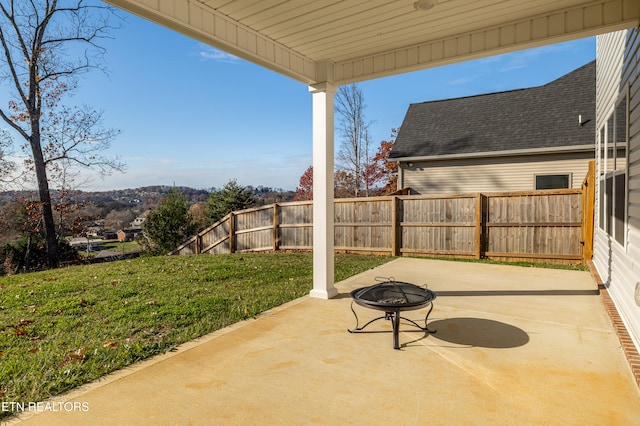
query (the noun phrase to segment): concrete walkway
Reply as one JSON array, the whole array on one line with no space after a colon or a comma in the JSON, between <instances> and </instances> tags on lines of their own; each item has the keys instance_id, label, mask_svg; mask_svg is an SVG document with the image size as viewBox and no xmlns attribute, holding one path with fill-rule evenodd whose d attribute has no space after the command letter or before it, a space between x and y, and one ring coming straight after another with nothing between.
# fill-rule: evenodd
<instances>
[{"instance_id":1,"label":"concrete walkway","mask_svg":"<svg viewBox=\"0 0 640 426\"><path fill-rule=\"evenodd\" d=\"M181 346L177 351L149 360L52 401L48 411L22 414L14 423L50 425L177 425L196 424L263 425L368 425L387 424L410 425L640 425L640 394L589 272L582 272L402 258L339 283L340 296L328 301L304 297L258 317ZM351 334L346 331L355 325L348 294L353 289L373 284L378 276L425 285L439 294L428 325L438 333L426 335L404 324L400 336L401 350L393 350L389 321L377 321L366 330L387 332ZM361 321L376 317L378 312L355 306ZM405 316L420 320L427 310L407 312Z\"/></svg>"}]
</instances>

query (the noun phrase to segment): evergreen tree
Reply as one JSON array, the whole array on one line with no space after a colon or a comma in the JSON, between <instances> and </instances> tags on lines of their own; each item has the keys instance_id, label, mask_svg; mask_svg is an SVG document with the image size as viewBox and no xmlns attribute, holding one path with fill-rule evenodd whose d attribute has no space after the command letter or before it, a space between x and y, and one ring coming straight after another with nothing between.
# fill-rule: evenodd
<instances>
[{"instance_id":1,"label":"evergreen tree","mask_svg":"<svg viewBox=\"0 0 640 426\"><path fill-rule=\"evenodd\" d=\"M144 233L159 250L166 253L172 251L189 238L196 232L196 227L195 222L189 210L189 205L184 194L173 188L170 193L165 197L158 207L150 212L144 225Z\"/></svg>"},{"instance_id":2,"label":"evergreen tree","mask_svg":"<svg viewBox=\"0 0 640 426\"><path fill-rule=\"evenodd\" d=\"M252 191L237 184L235 179L229 181L220 191L212 193L209 197L206 204L207 216L211 224L217 222L230 212L247 208L257 203L257 200Z\"/></svg>"}]
</instances>

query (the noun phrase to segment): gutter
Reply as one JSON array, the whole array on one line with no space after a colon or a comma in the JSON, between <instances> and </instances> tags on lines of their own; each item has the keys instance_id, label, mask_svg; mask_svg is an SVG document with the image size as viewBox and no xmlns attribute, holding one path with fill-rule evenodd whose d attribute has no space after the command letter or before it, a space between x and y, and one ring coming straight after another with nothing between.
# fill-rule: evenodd
<instances>
[{"instance_id":1,"label":"gutter","mask_svg":"<svg viewBox=\"0 0 640 426\"><path fill-rule=\"evenodd\" d=\"M401 162L414 161L412 162L456 159L482 158L491 157L499 157L516 156L529 155L552 154L586 152L593 151L595 156L595 144L582 145L555 147L550 147L536 148L517 150L490 151L459 154L454 154L438 155L389 158L388 161L395 162Z\"/></svg>"}]
</instances>

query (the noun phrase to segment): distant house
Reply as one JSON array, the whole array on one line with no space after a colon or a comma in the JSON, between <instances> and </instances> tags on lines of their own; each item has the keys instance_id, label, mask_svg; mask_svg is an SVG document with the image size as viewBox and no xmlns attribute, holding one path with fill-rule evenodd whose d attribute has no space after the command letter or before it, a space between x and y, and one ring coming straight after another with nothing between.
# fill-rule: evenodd
<instances>
[{"instance_id":1,"label":"distant house","mask_svg":"<svg viewBox=\"0 0 640 426\"><path fill-rule=\"evenodd\" d=\"M102 236L104 240L113 240L118 238L118 236L117 231L113 230L104 230L101 232L101 236Z\"/></svg>"},{"instance_id":2,"label":"distant house","mask_svg":"<svg viewBox=\"0 0 640 426\"><path fill-rule=\"evenodd\" d=\"M131 229L123 229L118 231L117 234L117 238L119 242L126 242L135 240L137 236L143 230L140 228L133 228Z\"/></svg>"},{"instance_id":3,"label":"distant house","mask_svg":"<svg viewBox=\"0 0 640 426\"><path fill-rule=\"evenodd\" d=\"M414 104L409 107L390 155L390 160L398 162L398 189L409 188L421 194L508 191L565 188L579 188L588 170L588 162L595 157L594 135L595 131L596 65L593 61L543 86L517 90Z\"/></svg>"},{"instance_id":4,"label":"distant house","mask_svg":"<svg viewBox=\"0 0 640 426\"><path fill-rule=\"evenodd\" d=\"M139 216L134 219L130 224L131 229L132 228L141 228L144 224L147 218L150 211L151 210L147 210Z\"/></svg>"},{"instance_id":5,"label":"distant house","mask_svg":"<svg viewBox=\"0 0 640 426\"><path fill-rule=\"evenodd\" d=\"M75 237L68 240L70 246L77 250L84 251L94 251L102 244L103 240L101 239L91 239L84 237Z\"/></svg>"},{"instance_id":6,"label":"distant house","mask_svg":"<svg viewBox=\"0 0 640 426\"><path fill-rule=\"evenodd\" d=\"M129 224L133 227L141 227L144 223L146 221L146 217L137 217Z\"/></svg>"}]
</instances>

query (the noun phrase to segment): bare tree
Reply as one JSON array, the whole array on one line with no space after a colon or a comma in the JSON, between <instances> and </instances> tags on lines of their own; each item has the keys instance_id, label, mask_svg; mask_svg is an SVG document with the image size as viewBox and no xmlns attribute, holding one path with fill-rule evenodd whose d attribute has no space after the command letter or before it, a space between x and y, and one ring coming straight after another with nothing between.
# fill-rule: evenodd
<instances>
[{"instance_id":1,"label":"bare tree","mask_svg":"<svg viewBox=\"0 0 640 426\"><path fill-rule=\"evenodd\" d=\"M105 226L108 228L115 229L115 230L127 228L131 222L135 219L135 213L129 209L124 210L113 210L108 213L105 217Z\"/></svg>"},{"instance_id":2,"label":"bare tree","mask_svg":"<svg viewBox=\"0 0 640 426\"><path fill-rule=\"evenodd\" d=\"M347 86L341 86L336 96L336 111L339 116L338 127L342 137L342 143L338 155L339 168L352 176L354 192L354 196L358 197L362 186L362 171L370 159L369 146L369 127L370 123L366 121L364 113L365 105L362 91L355 83Z\"/></svg>"},{"instance_id":3,"label":"bare tree","mask_svg":"<svg viewBox=\"0 0 640 426\"><path fill-rule=\"evenodd\" d=\"M8 102L8 107L0 107L0 116L25 142L24 151L30 156L29 167L35 175L42 215L43 228L47 250L47 262L51 268L58 265L58 242L55 228L48 173L55 173L55 165L69 160L84 167L98 167L102 173L122 167L116 160L110 160L100 153L115 134L95 130L100 117L86 109L70 109L62 106L61 101L63 97L77 89L79 76L93 69L101 69L103 49L98 43L114 28L110 23L110 18L117 16L115 9L100 2L79 0L0 0L0 83L7 85L14 98Z\"/></svg>"},{"instance_id":4,"label":"bare tree","mask_svg":"<svg viewBox=\"0 0 640 426\"><path fill-rule=\"evenodd\" d=\"M7 184L8 184L12 177L12 175L16 168L15 162L11 161L9 158L11 146L13 141L10 134L4 129L0 129L0 189Z\"/></svg>"}]
</instances>

